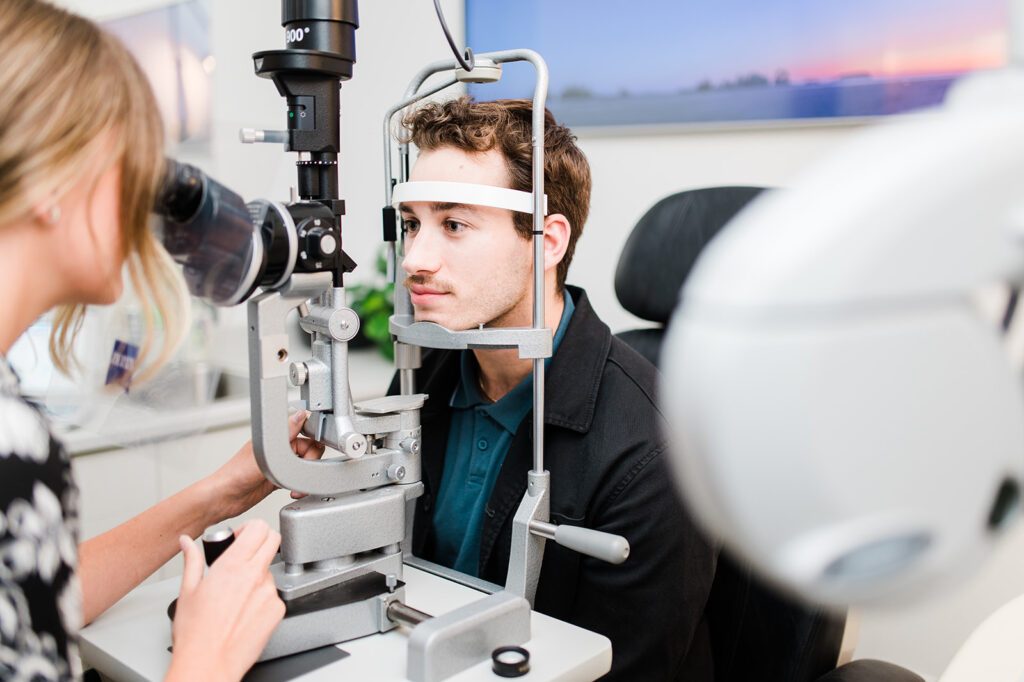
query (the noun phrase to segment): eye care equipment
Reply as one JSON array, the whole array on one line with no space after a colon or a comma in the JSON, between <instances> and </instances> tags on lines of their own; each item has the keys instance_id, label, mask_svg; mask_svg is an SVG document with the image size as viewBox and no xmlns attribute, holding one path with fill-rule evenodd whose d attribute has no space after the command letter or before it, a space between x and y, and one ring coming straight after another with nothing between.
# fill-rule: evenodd
<instances>
[{"instance_id":1,"label":"eye care equipment","mask_svg":"<svg viewBox=\"0 0 1024 682\"><path fill-rule=\"evenodd\" d=\"M941 107L870 128L794 180L790 187L760 195L709 244L686 282L666 339L663 405L675 437L674 459L681 488L705 527L774 582L815 601L837 605L884 606L940 595L980 566L1020 520L1024 466L1024 393L1020 373L1020 351L1009 332L1018 297L1012 292L1001 321L983 313L977 298L994 286L1017 292L1024 277L1024 40L1024 2L1013 2L1016 29L1008 68L969 75L953 85Z\"/></svg>"},{"instance_id":2,"label":"eye care equipment","mask_svg":"<svg viewBox=\"0 0 1024 682\"><path fill-rule=\"evenodd\" d=\"M454 331L431 322L415 322L409 291L403 287L395 287L395 311L389 326L395 338L395 355L402 396L416 396L413 371L419 367L420 348L469 349L517 349L520 358L533 360L533 414L544 413L545 360L552 354L552 330L544 326L544 282L543 249L544 219L548 212L544 183L544 116L548 82L547 67L540 55L530 50L510 50L477 55L469 65L460 58L433 63L418 71L407 88L404 97L385 114L383 122L383 143L385 158L385 206L383 210L384 239L388 246L388 273L393 282L400 267L402 237L396 210L400 204L418 201L456 203L499 208L533 215L533 326L518 328L482 328ZM532 109L533 167L531 192L468 183L448 182L409 182L409 143L399 142L399 178L393 178L391 125L395 116L408 107L459 82L487 83L500 79L502 63L525 61L535 66L536 78ZM544 468L544 419L533 419L533 468L528 474L528 487L513 520L512 545L505 589L464 608L466 619L502 625L492 614L510 599L519 599L519 609L528 609L535 596L546 540L611 563L620 563L628 557L629 545L625 538L589 529L550 523L550 474ZM529 632L501 632L507 644L520 644ZM438 86L422 87L432 75L454 72ZM409 646L418 645L415 632ZM456 637L457 624L451 634Z\"/></svg>"},{"instance_id":3,"label":"eye care equipment","mask_svg":"<svg viewBox=\"0 0 1024 682\"><path fill-rule=\"evenodd\" d=\"M356 266L343 250L341 220L346 208L338 193L340 84L353 76L357 0L282 0L282 18L287 48L253 54L256 75L271 79L288 104L286 130L242 130L242 142L276 142L297 155L297 195L288 203L260 200L248 202L191 166L170 162L155 211L164 217L161 238L175 260L182 265L191 293L225 306L247 301L253 448L261 470L276 486L307 494L280 510L281 560L270 567L288 612L260 657L265 660L390 630L401 624L409 628L407 679L417 682L440 681L489 658L496 647L520 645L531 638L531 608L547 539L616 564L629 556L626 539L587 529L549 523L549 474L543 468L543 419L533 419L534 466L515 520L506 588L434 619L404 604L403 565L421 565L409 552L415 501L422 493L420 409L428 397L414 391L414 370L419 366L420 348L518 348L520 357L534 359L534 414L544 411L544 359L551 356L553 330L544 327L543 295L536 295L532 327L453 331L429 322L414 322L408 290L397 286L390 328L395 338L401 393L354 404L349 384L348 344L361 322L345 301L344 276ZM492 206L534 215L535 293L543 292L543 229L547 203L543 190L543 120L548 79L546 65L535 51L515 50L472 56L434 63L417 73L403 97L384 117L385 183L384 236L391 282L399 266L402 242L395 206L401 202L438 201ZM534 142L533 192L459 183L408 182L409 145L399 145L401 171L397 186L392 180L390 124L394 115L423 98L461 81L497 81L503 62L529 61L537 71L533 116ZM287 422L289 385L299 388L303 407L311 412L302 431L340 454L318 461L298 459L290 448ZM301 328L311 335L312 358L294 363L288 349L287 313L297 309ZM451 73L442 86L421 89L429 75Z\"/></svg>"}]
</instances>

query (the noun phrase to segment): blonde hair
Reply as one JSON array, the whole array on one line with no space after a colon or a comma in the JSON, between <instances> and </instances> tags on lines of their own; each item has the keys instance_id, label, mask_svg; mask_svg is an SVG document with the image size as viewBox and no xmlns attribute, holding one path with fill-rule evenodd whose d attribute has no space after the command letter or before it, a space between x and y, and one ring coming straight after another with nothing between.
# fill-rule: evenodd
<instances>
[{"instance_id":1,"label":"blonde hair","mask_svg":"<svg viewBox=\"0 0 1024 682\"><path fill-rule=\"evenodd\" d=\"M4 36L0 57L0 220L2 226L29 214L35 206L57 201L96 164L98 154L107 154L100 166L105 169L119 163L121 182L119 202L121 245L131 282L142 303L146 332L135 370L152 354L158 314L165 332L159 352L136 377L145 381L166 362L187 332L189 301L181 273L150 230L151 212L164 168L163 127L156 101L142 70L121 43L90 21L38 0L1 0L0 5L0 35ZM56 366L66 373L78 364L71 347L84 319L85 304L58 307L50 340L50 353Z\"/></svg>"}]
</instances>

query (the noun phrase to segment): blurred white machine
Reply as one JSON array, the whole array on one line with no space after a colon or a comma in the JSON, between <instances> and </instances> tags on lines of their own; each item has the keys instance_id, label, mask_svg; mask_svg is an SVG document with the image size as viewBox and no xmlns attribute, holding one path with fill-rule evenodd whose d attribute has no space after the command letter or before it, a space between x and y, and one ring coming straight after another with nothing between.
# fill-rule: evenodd
<instances>
[{"instance_id":1,"label":"blurred white machine","mask_svg":"<svg viewBox=\"0 0 1024 682\"><path fill-rule=\"evenodd\" d=\"M747 207L707 248L685 285L663 352L664 404L674 429L676 473L694 512L713 533L775 582L816 600L840 605L886 603L931 593L978 565L1020 513L1021 482L1024 478L1024 400L1020 374L1009 354L1002 325L980 311L978 294L994 286L1019 284L1024 273L1024 74L1019 67L970 77L955 85L941 109L870 129L825 162L810 169L788 189L767 193ZM1024 4L1017 1L1014 27L1021 26Z\"/></svg>"}]
</instances>

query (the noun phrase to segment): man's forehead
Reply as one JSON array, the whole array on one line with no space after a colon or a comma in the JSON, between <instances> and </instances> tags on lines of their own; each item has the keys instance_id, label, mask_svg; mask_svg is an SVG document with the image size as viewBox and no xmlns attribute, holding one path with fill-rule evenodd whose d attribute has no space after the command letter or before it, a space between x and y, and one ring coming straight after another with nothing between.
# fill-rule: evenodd
<instances>
[{"instance_id":1,"label":"man's forehead","mask_svg":"<svg viewBox=\"0 0 1024 682\"><path fill-rule=\"evenodd\" d=\"M413 181L431 181L464 182L508 187L510 179L505 158L499 150L494 149L483 152L468 152L448 145L430 150L421 151L414 165L409 179Z\"/></svg>"}]
</instances>

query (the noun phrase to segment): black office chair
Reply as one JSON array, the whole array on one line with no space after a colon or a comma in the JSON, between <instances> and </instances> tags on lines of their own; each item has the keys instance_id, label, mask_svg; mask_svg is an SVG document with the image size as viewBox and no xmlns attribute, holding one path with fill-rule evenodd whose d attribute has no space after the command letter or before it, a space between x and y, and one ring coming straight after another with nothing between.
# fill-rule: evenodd
<instances>
[{"instance_id":1,"label":"black office chair","mask_svg":"<svg viewBox=\"0 0 1024 682\"><path fill-rule=\"evenodd\" d=\"M706 612L711 634L716 682L813 682L826 675L820 682L923 682L920 677L899 667L875 661L861 661L836 669L846 619L845 614L830 612L798 602L755 578L742 563L723 553L720 557ZM617 335L657 365L666 322L677 304L678 294L700 251L748 202L764 190L757 187L714 187L680 192L657 202L636 224L621 253L615 277L615 290L622 307L640 318L656 323L656 327L622 332Z\"/></svg>"}]
</instances>

